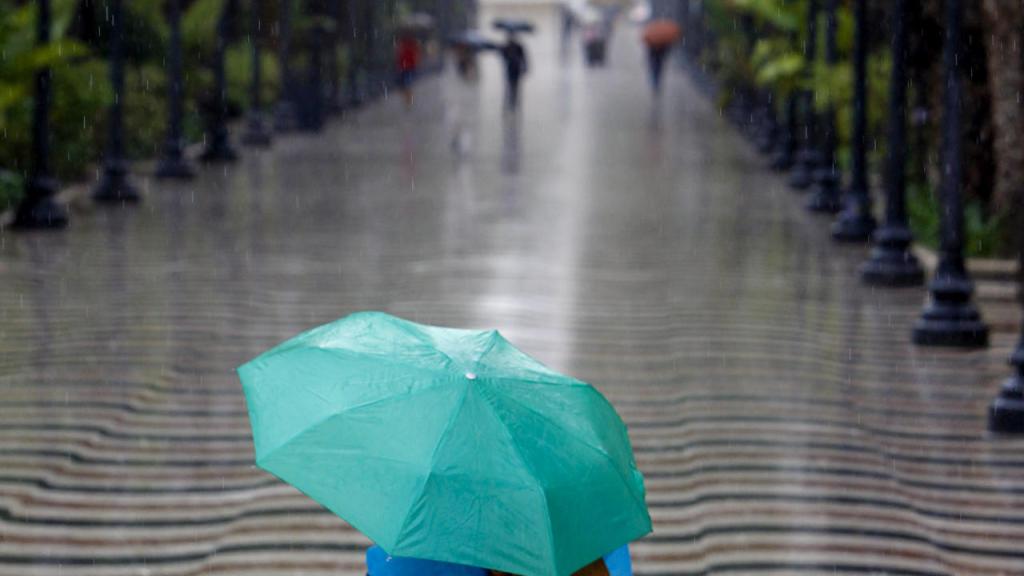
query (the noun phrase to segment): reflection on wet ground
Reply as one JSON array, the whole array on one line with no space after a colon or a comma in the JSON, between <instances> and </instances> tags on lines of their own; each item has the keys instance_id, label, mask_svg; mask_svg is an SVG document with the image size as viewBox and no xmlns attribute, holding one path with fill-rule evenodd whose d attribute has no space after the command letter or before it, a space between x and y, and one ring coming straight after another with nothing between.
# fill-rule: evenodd
<instances>
[{"instance_id":1,"label":"reflection on wet ground","mask_svg":"<svg viewBox=\"0 0 1024 576\"><path fill-rule=\"evenodd\" d=\"M528 41L534 65L519 118L504 117L497 59L485 54L479 82L465 85L452 75L422 83L412 113L390 100L333 123L323 136L280 138L271 152L250 152L237 167L209 169L191 185L146 182L147 201L136 209L80 213L67 234L0 236L0 575L361 574L364 538L293 490L254 468L245 408L234 367L291 334L356 310L380 309L421 322L497 329L552 368L589 380L607 394L630 425L639 464L646 474L656 533L633 547L638 574L771 573L1007 574L1024 572L1024 443L987 438L983 412L1001 377L1013 334L998 338L991 350L967 354L915 349L906 332L921 307L922 292L874 292L854 281L863 250L830 245L825 223L806 216L793 196L678 73L659 104L650 99L633 30L618 29L608 69L583 69L575 43L564 65L558 55L556 12L534 12L542 31Z\"/></svg>"}]
</instances>

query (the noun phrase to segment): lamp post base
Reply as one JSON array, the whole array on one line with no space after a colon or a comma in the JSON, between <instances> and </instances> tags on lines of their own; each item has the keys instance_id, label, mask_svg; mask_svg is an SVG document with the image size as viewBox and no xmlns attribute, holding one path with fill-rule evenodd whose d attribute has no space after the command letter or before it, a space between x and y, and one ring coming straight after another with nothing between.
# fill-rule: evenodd
<instances>
[{"instance_id":1,"label":"lamp post base","mask_svg":"<svg viewBox=\"0 0 1024 576\"><path fill-rule=\"evenodd\" d=\"M846 208L839 214L831 229L832 238L837 242L852 243L859 243L869 241L876 227L876 223L867 206L861 206L862 202L854 201L849 201Z\"/></svg>"},{"instance_id":2,"label":"lamp post base","mask_svg":"<svg viewBox=\"0 0 1024 576\"><path fill-rule=\"evenodd\" d=\"M931 301L926 307L913 330L913 343L924 346L938 346L964 348L978 348L987 346L989 331L971 300L974 286L960 266L940 261L939 268L929 286Z\"/></svg>"},{"instance_id":3,"label":"lamp post base","mask_svg":"<svg viewBox=\"0 0 1024 576\"><path fill-rule=\"evenodd\" d=\"M885 287L908 287L919 286L924 283L924 271L918 260L911 251L910 247L914 239L908 227L902 224L885 224L874 233L874 245L869 258L861 267L860 271L862 280L869 285Z\"/></svg>"},{"instance_id":4,"label":"lamp post base","mask_svg":"<svg viewBox=\"0 0 1024 576\"><path fill-rule=\"evenodd\" d=\"M254 115L249 118L246 131L242 137L242 143L248 146L266 148L272 144L272 134L261 115Z\"/></svg>"},{"instance_id":5,"label":"lamp post base","mask_svg":"<svg viewBox=\"0 0 1024 576\"><path fill-rule=\"evenodd\" d=\"M180 154L176 155L166 154L160 161L154 174L155 178L165 179L189 180L194 178L196 174L190 163Z\"/></svg>"},{"instance_id":6,"label":"lamp post base","mask_svg":"<svg viewBox=\"0 0 1024 576\"><path fill-rule=\"evenodd\" d=\"M805 207L809 212L834 214L839 212L842 208L837 188L836 177L831 169L821 169L815 178L816 182L815 187L811 195L805 204Z\"/></svg>"},{"instance_id":7,"label":"lamp post base","mask_svg":"<svg viewBox=\"0 0 1024 576\"><path fill-rule=\"evenodd\" d=\"M1000 393L990 406L989 413L989 430L998 433L1010 433L1017 434L1024 433L1024 339L1023 337L1010 360L1010 364L1015 367L1017 374L1003 384Z\"/></svg>"},{"instance_id":8,"label":"lamp post base","mask_svg":"<svg viewBox=\"0 0 1024 576\"><path fill-rule=\"evenodd\" d=\"M238 153L231 145L226 136L212 138L209 140L206 147L198 158L205 163L215 163L234 162L238 160Z\"/></svg>"},{"instance_id":9,"label":"lamp post base","mask_svg":"<svg viewBox=\"0 0 1024 576\"><path fill-rule=\"evenodd\" d=\"M298 126L298 118L294 107L290 101L280 101L277 105L274 111L274 129L280 133L286 133L296 130Z\"/></svg>"},{"instance_id":10,"label":"lamp post base","mask_svg":"<svg viewBox=\"0 0 1024 576\"><path fill-rule=\"evenodd\" d=\"M29 183L26 192L26 198L21 203L16 211L14 219L11 225L16 230L57 230L66 228L69 223L69 216L65 208L53 200L53 196L56 192L57 186L56 182L49 178L39 178Z\"/></svg>"},{"instance_id":11,"label":"lamp post base","mask_svg":"<svg viewBox=\"0 0 1024 576\"><path fill-rule=\"evenodd\" d=\"M948 305L932 304L925 312L913 329L913 342L918 345L927 346L965 348L982 348L988 345L988 327L982 322L978 313L969 303L955 308Z\"/></svg>"},{"instance_id":12,"label":"lamp post base","mask_svg":"<svg viewBox=\"0 0 1024 576\"><path fill-rule=\"evenodd\" d=\"M797 152L794 166L789 179L789 186L798 191L803 191L809 189L814 182L814 177L818 164L818 154L815 150L801 149Z\"/></svg>"},{"instance_id":13,"label":"lamp post base","mask_svg":"<svg viewBox=\"0 0 1024 576\"><path fill-rule=\"evenodd\" d=\"M129 182L127 164L122 160L112 160L107 163L100 181L93 193L93 199L100 203L112 204L139 203L141 197L135 187Z\"/></svg>"},{"instance_id":14,"label":"lamp post base","mask_svg":"<svg viewBox=\"0 0 1024 576\"><path fill-rule=\"evenodd\" d=\"M1019 434L1024 433L1024 378L1019 375L1004 383L1000 395L991 403L989 410L989 429L994 433Z\"/></svg>"}]
</instances>

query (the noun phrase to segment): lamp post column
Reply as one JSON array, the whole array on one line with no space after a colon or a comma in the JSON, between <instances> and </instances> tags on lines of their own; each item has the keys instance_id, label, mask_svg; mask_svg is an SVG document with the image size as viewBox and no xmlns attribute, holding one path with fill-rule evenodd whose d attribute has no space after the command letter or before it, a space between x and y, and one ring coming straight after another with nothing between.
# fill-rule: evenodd
<instances>
[{"instance_id":1,"label":"lamp post column","mask_svg":"<svg viewBox=\"0 0 1024 576\"><path fill-rule=\"evenodd\" d=\"M261 18L260 10L262 3L258 0L250 0L250 29L249 33L251 46L250 108L248 114L246 131L243 137L243 143L250 146L259 147L269 147L272 142L272 135L267 125L262 103L262 59L260 38Z\"/></svg>"},{"instance_id":2,"label":"lamp post column","mask_svg":"<svg viewBox=\"0 0 1024 576\"><path fill-rule=\"evenodd\" d=\"M835 117L835 108L830 96L830 101L821 119L822 144L821 149L821 161L814 176L815 184L813 191L805 206L810 212L835 213L840 210L839 187L839 177L836 159L837 135ZM826 26L825 43L825 62L831 68L838 63L838 54L836 42L837 22L837 8L838 0L826 0L825 9Z\"/></svg>"},{"instance_id":3,"label":"lamp post column","mask_svg":"<svg viewBox=\"0 0 1024 576\"><path fill-rule=\"evenodd\" d=\"M128 202L138 202L140 197L136 189L128 180L128 164L123 153L123 105L125 93L124 87L123 26L123 11L122 0L111 0L108 16L111 24L110 51L110 72L114 98L109 111L109 132L102 176L93 193L93 199L101 203L122 204Z\"/></svg>"},{"instance_id":4,"label":"lamp post column","mask_svg":"<svg viewBox=\"0 0 1024 576\"><path fill-rule=\"evenodd\" d=\"M844 208L831 229L834 240L849 242L862 242L868 240L875 229L876 224L872 211L872 206L867 173L867 72L866 68L867 54L867 0L855 0L854 79L853 133L851 185L846 194Z\"/></svg>"},{"instance_id":5,"label":"lamp post column","mask_svg":"<svg viewBox=\"0 0 1024 576\"><path fill-rule=\"evenodd\" d=\"M168 56L167 60L169 92L168 97L168 127L162 157L155 173L156 178L190 179L196 175L185 157L183 131L183 68L181 48L181 32L180 21L181 17L180 0L168 0L168 12L170 32Z\"/></svg>"},{"instance_id":6,"label":"lamp post column","mask_svg":"<svg viewBox=\"0 0 1024 576\"><path fill-rule=\"evenodd\" d=\"M54 200L58 184L50 174L49 159L49 110L52 73L48 67L36 72L34 82L31 161L30 169L25 188L25 194L16 211L13 227L17 229L57 229L66 227L69 221L67 211ZM46 46L50 40L51 17L49 0L37 0L38 15L37 20L37 46Z\"/></svg>"},{"instance_id":7,"label":"lamp post column","mask_svg":"<svg viewBox=\"0 0 1024 576\"><path fill-rule=\"evenodd\" d=\"M889 100L888 137L886 163L886 211L884 225L873 234L874 244L870 258L861 268L861 276L864 282L870 285L896 287L918 286L924 282L924 271L911 250L913 237L909 227L906 205L907 119L907 18L908 0L893 0L892 61Z\"/></svg>"},{"instance_id":8,"label":"lamp post column","mask_svg":"<svg viewBox=\"0 0 1024 576\"><path fill-rule=\"evenodd\" d=\"M939 259L937 269L929 286L931 301L923 312L913 331L913 340L916 344L932 346L982 347L988 344L988 329L972 303L973 283L967 273L963 251L964 245L964 214L961 194L963 171L961 149L962 80L960 75L961 57L961 29L962 9L961 0L946 0L946 33L944 53L945 94L943 128L943 164L941 188L941 202L942 206Z\"/></svg>"},{"instance_id":9,"label":"lamp post column","mask_svg":"<svg viewBox=\"0 0 1024 576\"><path fill-rule=\"evenodd\" d=\"M214 64L215 91L212 97L207 114L207 123L206 146L200 157L202 161L211 163L218 162L228 162L237 160L238 155L231 144L227 124L227 95L225 61L228 41L230 20L235 12L235 4L234 0L228 0L218 20L217 29L216 50Z\"/></svg>"},{"instance_id":10,"label":"lamp post column","mask_svg":"<svg viewBox=\"0 0 1024 576\"><path fill-rule=\"evenodd\" d=\"M280 91L275 109L274 126L278 132L288 132L294 130L297 124L296 112L294 106L294 80L291 69L290 59L291 37L291 0L281 0L278 4L279 13L278 20L278 51L280 82Z\"/></svg>"},{"instance_id":11,"label":"lamp post column","mask_svg":"<svg viewBox=\"0 0 1024 576\"><path fill-rule=\"evenodd\" d=\"M798 190L804 190L810 187L815 173L820 163L820 153L817 147L817 115L815 110L813 90L804 89L799 96L798 108L800 108L802 124L802 136L789 182L790 186ZM813 78L813 70L817 55L817 24L819 7L818 0L807 0L807 35L804 47L804 81L810 83Z\"/></svg>"}]
</instances>

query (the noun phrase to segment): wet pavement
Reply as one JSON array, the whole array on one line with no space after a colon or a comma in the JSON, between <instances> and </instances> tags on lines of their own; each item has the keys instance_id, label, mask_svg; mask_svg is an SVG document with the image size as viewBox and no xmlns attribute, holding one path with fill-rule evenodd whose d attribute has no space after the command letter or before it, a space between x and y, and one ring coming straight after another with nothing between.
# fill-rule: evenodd
<instances>
[{"instance_id":1,"label":"wet pavement","mask_svg":"<svg viewBox=\"0 0 1024 576\"><path fill-rule=\"evenodd\" d=\"M65 234L0 235L0 575L362 574L363 537L289 487L256 469L236 366L294 333L355 311L376 308L423 323L501 330L507 338L551 367L591 382L610 398L629 425L639 465L646 475L655 533L632 547L637 575L752 573L1024 574L1024 442L987 437L984 414L1013 341L1012 329L997 333L992 349L965 354L911 347L908 330L921 308L923 291L874 292L855 281L865 249L830 244L826 222L805 214L798 199L677 70L670 74L662 102L649 97L635 30L619 28L608 69L585 69L575 43L564 60L556 43L557 14L534 11L541 32L527 41L534 61L520 116L501 114L501 76L495 56L484 55L480 82L466 84L450 75L421 82L411 112L395 97L335 121L323 135L280 137L270 152L248 152L237 166L207 169L192 185L145 182L146 202L135 209L83 208ZM1012 327L1013 317L991 319Z\"/></svg>"}]
</instances>

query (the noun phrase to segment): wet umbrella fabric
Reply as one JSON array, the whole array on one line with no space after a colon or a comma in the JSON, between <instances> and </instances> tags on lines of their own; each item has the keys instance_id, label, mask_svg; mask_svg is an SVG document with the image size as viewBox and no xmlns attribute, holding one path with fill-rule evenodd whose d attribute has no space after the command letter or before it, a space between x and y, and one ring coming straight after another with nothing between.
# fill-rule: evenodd
<instances>
[{"instance_id":1,"label":"wet umbrella fabric","mask_svg":"<svg viewBox=\"0 0 1024 576\"><path fill-rule=\"evenodd\" d=\"M491 23L495 29L502 30L511 33L532 33L534 30L534 26L530 21L513 19L500 18L495 20Z\"/></svg>"},{"instance_id":2,"label":"wet umbrella fabric","mask_svg":"<svg viewBox=\"0 0 1024 576\"><path fill-rule=\"evenodd\" d=\"M468 30L458 34L454 35L449 38L449 43L455 46L462 46L474 50L494 50L499 48L498 44L479 32L472 30Z\"/></svg>"},{"instance_id":3,"label":"wet umbrella fabric","mask_svg":"<svg viewBox=\"0 0 1024 576\"><path fill-rule=\"evenodd\" d=\"M681 36L681 30L678 24L670 20L664 19L659 19L649 22L644 28L642 36L645 43L650 46L655 47L666 47L670 46L679 40Z\"/></svg>"},{"instance_id":4,"label":"wet umbrella fabric","mask_svg":"<svg viewBox=\"0 0 1024 576\"><path fill-rule=\"evenodd\" d=\"M288 482L352 524L392 555L451 562L537 576L566 576L599 557L651 531L642 478L635 465L625 426L606 399L588 384L554 372L518 350L495 331L481 332L420 325L380 313L365 312L353 315L298 335L239 368L248 406L258 465Z\"/></svg>"}]
</instances>

